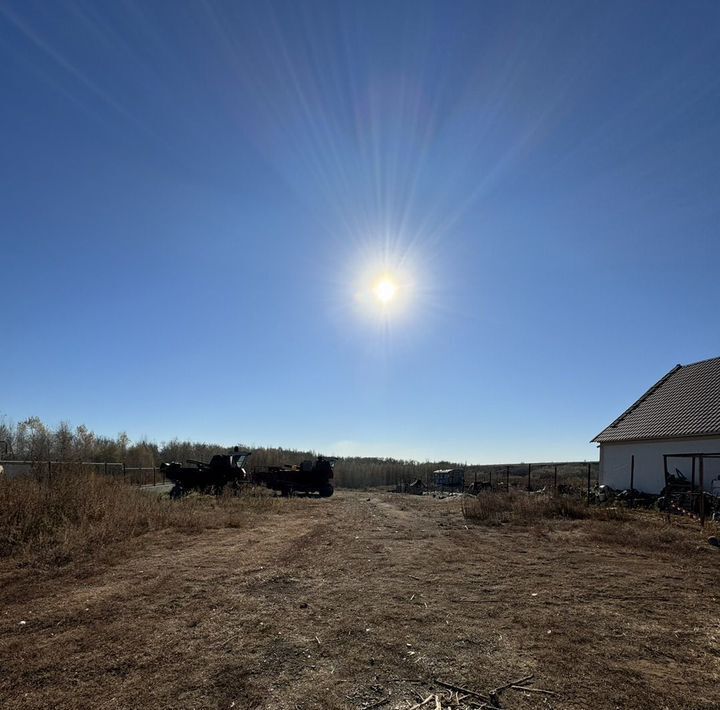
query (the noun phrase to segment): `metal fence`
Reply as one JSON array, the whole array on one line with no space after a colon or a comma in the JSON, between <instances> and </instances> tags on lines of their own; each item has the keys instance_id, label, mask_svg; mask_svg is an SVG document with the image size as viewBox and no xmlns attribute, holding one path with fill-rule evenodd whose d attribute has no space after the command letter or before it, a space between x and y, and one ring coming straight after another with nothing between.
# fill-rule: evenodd
<instances>
[{"instance_id":1,"label":"metal fence","mask_svg":"<svg viewBox=\"0 0 720 710\"><path fill-rule=\"evenodd\" d=\"M485 465L468 468L465 473L465 487L473 486L475 488L484 487L509 491L511 487L529 490L550 489L556 492L560 489L572 487L576 490L583 490L590 501L593 486L599 482L599 461L584 461L582 462L539 462Z\"/></svg>"},{"instance_id":2,"label":"metal fence","mask_svg":"<svg viewBox=\"0 0 720 710\"><path fill-rule=\"evenodd\" d=\"M131 467L122 462L45 461L17 460L0 460L0 465L3 469L4 475L10 478L26 475L32 476L43 480L52 480L53 477L65 472L79 469L102 475L106 475L134 485L155 485L167 482L163 468L155 466L149 467Z\"/></svg>"},{"instance_id":3,"label":"metal fence","mask_svg":"<svg viewBox=\"0 0 720 710\"><path fill-rule=\"evenodd\" d=\"M592 488L599 478L599 462L595 461L586 462L541 462L468 466L463 473L464 487L484 487L503 490L518 489L537 490L541 488L557 490L569 485L587 495L587 500L591 498ZM163 466L130 467L123 462L107 462L4 460L0 459L5 475L10 478L23 475L31 475L48 481L60 473L79 468L98 474L107 475L134 485L155 485L167 482ZM426 489L430 489L433 483L433 474L429 470L424 477ZM423 477L415 475L421 482Z\"/></svg>"},{"instance_id":4,"label":"metal fence","mask_svg":"<svg viewBox=\"0 0 720 710\"><path fill-rule=\"evenodd\" d=\"M595 487L599 482L599 461L571 462L542 462L471 465L463 469L451 469L436 471L427 470L422 474L411 472L395 485L396 492L417 493L427 492L448 493L476 493L484 490L497 491L523 490L536 492L543 491L568 494L583 497L589 502L595 498ZM451 483L447 477L450 472L454 473Z\"/></svg>"}]
</instances>

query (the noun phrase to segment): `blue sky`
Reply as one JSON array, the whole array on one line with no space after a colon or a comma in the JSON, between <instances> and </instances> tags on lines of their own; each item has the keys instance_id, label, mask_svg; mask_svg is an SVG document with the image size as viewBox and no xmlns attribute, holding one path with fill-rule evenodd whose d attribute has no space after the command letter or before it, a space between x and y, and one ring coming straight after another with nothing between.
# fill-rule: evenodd
<instances>
[{"instance_id":1,"label":"blue sky","mask_svg":"<svg viewBox=\"0 0 720 710\"><path fill-rule=\"evenodd\" d=\"M720 4L713 2L286 2L22 2L0 4L0 276L5 303L0 324L0 413L15 421L36 414L48 422L86 423L100 433L290 446L336 453L487 462L596 458L591 438L673 365L720 355L717 266L720 255ZM383 305L372 291L381 277L393 280L396 297Z\"/></svg>"}]
</instances>

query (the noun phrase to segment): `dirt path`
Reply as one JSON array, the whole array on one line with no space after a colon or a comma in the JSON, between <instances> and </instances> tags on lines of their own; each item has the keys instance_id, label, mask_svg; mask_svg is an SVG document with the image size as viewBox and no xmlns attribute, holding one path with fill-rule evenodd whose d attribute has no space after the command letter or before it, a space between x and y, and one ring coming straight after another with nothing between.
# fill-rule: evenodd
<instances>
[{"instance_id":1,"label":"dirt path","mask_svg":"<svg viewBox=\"0 0 720 710\"><path fill-rule=\"evenodd\" d=\"M720 627L718 558L710 555L705 565L587 541L580 524L541 531L494 529L465 525L456 500L340 492L330 500L309 500L236 529L209 530L199 534L162 533L150 536L126 560L84 578L17 579L0 591L0 707L17 708L362 708L388 697L384 708L406 708L433 685L433 678L485 690L533 672L539 686L560 693L557 697L514 692L503 696L505 708L720 707Z\"/></svg>"}]
</instances>

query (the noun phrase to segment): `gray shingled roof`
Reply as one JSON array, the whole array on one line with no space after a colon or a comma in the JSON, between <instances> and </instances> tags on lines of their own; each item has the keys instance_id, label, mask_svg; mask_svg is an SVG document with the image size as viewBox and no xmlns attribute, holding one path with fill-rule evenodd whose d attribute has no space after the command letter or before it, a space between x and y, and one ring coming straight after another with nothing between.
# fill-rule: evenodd
<instances>
[{"instance_id":1,"label":"gray shingled roof","mask_svg":"<svg viewBox=\"0 0 720 710\"><path fill-rule=\"evenodd\" d=\"M677 365L612 423L592 440L596 442L606 442L690 437L720 434L720 357L684 366Z\"/></svg>"}]
</instances>

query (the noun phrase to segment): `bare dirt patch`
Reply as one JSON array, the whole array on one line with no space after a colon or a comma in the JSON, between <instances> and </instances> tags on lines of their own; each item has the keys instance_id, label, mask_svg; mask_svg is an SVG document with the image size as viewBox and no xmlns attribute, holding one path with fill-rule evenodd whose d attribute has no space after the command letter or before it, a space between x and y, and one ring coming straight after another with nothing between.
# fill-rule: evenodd
<instances>
[{"instance_id":1,"label":"bare dirt patch","mask_svg":"<svg viewBox=\"0 0 720 710\"><path fill-rule=\"evenodd\" d=\"M279 510L246 518L240 527L152 531L137 539L135 549L98 566L51 574L15 567L7 559L0 570L0 706L15 708L367 708L406 708L441 689L436 679L484 692L533 673L537 684L558 696L505 690L501 698L503 708L717 708L720 667L719 557L696 528L674 529L665 546L635 545L632 532L643 529L643 521L561 521L528 527L475 525L463 519L459 500L339 491L333 499L280 501ZM620 540L608 526L623 526Z\"/></svg>"}]
</instances>

